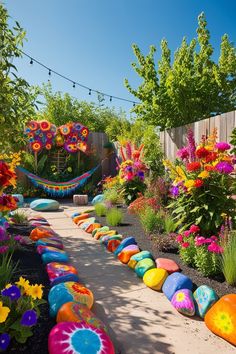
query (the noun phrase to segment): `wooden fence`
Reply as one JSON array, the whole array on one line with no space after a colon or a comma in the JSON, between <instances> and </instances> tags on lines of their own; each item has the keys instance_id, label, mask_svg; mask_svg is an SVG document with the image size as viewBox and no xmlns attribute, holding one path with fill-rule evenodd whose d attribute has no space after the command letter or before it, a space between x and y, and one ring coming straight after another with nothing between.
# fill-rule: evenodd
<instances>
[{"instance_id":1,"label":"wooden fence","mask_svg":"<svg viewBox=\"0 0 236 354\"><path fill-rule=\"evenodd\" d=\"M166 130L160 133L160 140L164 151L165 157L173 161L176 157L176 151L186 144L186 137L187 131L190 127L193 130L195 139L197 143L201 140L202 134L207 136L212 132L213 128L217 128L218 136L218 141L224 141L229 142L232 131L236 126L236 111L226 113L209 118L187 125L179 127Z\"/></svg>"}]
</instances>

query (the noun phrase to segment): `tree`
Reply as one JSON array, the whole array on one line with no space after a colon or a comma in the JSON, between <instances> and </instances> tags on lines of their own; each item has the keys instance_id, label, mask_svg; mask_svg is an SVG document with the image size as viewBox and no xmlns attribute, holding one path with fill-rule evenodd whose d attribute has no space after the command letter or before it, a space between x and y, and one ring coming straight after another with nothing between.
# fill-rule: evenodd
<instances>
[{"instance_id":1,"label":"tree","mask_svg":"<svg viewBox=\"0 0 236 354\"><path fill-rule=\"evenodd\" d=\"M188 45L186 38L184 37L180 46L175 53L173 63L171 63L171 53L166 40L162 40L161 45L161 58L158 63L157 68L154 58L156 48L152 45L147 56L143 55L137 45L133 45L133 50L137 59L137 63L132 63L133 68L143 80L140 86L136 89L132 88L127 79L125 79L125 85L130 92L140 100L140 104L136 105L133 111L141 118L154 125L159 126L163 129L187 124L210 116L228 111L234 110L236 105L236 54L234 45L230 42L227 35L222 36L220 57L217 64L212 59L213 49L210 43L210 34L207 28L207 23L203 12L198 18L197 39L192 39Z\"/></svg>"}]
</instances>

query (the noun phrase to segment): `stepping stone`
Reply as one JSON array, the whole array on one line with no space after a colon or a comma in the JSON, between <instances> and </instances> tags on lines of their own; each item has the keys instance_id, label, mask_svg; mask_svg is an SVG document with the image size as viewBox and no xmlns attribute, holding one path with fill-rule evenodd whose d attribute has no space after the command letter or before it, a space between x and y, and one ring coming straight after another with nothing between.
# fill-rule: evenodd
<instances>
[{"instance_id":1,"label":"stepping stone","mask_svg":"<svg viewBox=\"0 0 236 354\"><path fill-rule=\"evenodd\" d=\"M57 323L62 322L76 322L80 323L80 322L84 321L88 324L92 325L96 328L102 329L107 333L107 329L104 323L98 318L96 316L86 305L81 304L74 302L67 302L58 310L57 317L56 319Z\"/></svg>"},{"instance_id":2,"label":"stepping stone","mask_svg":"<svg viewBox=\"0 0 236 354\"><path fill-rule=\"evenodd\" d=\"M92 233L92 237L94 237L97 232L104 231L109 231L109 227L108 226L104 226L99 228L98 228L93 231Z\"/></svg>"},{"instance_id":3,"label":"stepping stone","mask_svg":"<svg viewBox=\"0 0 236 354\"><path fill-rule=\"evenodd\" d=\"M104 201L104 194L100 194L96 196L92 199L91 204L94 205L98 203L100 203Z\"/></svg>"},{"instance_id":4,"label":"stepping stone","mask_svg":"<svg viewBox=\"0 0 236 354\"><path fill-rule=\"evenodd\" d=\"M131 257L128 263L128 266L132 269L134 269L137 263L142 260L146 258L148 258L153 259L152 254L148 251L142 251L136 254Z\"/></svg>"},{"instance_id":5,"label":"stepping stone","mask_svg":"<svg viewBox=\"0 0 236 354\"><path fill-rule=\"evenodd\" d=\"M143 278L144 275L149 269L156 268L155 262L152 260L154 259L146 258L144 259L143 259L137 263L134 270L138 277Z\"/></svg>"},{"instance_id":6,"label":"stepping stone","mask_svg":"<svg viewBox=\"0 0 236 354\"><path fill-rule=\"evenodd\" d=\"M47 246L51 246L59 249L63 249L64 247L62 243L58 238L51 237L49 238L44 238L40 239L36 242L36 246L42 245Z\"/></svg>"},{"instance_id":7,"label":"stepping stone","mask_svg":"<svg viewBox=\"0 0 236 354\"><path fill-rule=\"evenodd\" d=\"M62 250L52 246L42 245L37 246L37 250L36 248L38 254L41 254L39 255L49 252L55 252L63 254L67 253L66 252Z\"/></svg>"},{"instance_id":8,"label":"stepping stone","mask_svg":"<svg viewBox=\"0 0 236 354\"><path fill-rule=\"evenodd\" d=\"M121 242L120 240L112 239L113 240L109 240L106 248L107 248L108 251L114 253L116 249L117 249Z\"/></svg>"},{"instance_id":9,"label":"stepping stone","mask_svg":"<svg viewBox=\"0 0 236 354\"><path fill-rule=\"evenodd\" d=\"M168 275L168 272L164 269L158 268L155 268L147 270L143 277L143 281L146 286L151 288L154 290L161 291L161 289Z\"/></svg>"},{"instance_id":10,"label":"stepping stone","mask_svg":"<svg viewBox=\"0 0 236 354\"><path fill-rule=\"evenodd\" d=\"M195 308L193 296L192 291L188 289L182 289L177 291L176 291L171 300L171 303L176 310L184 315L190 316L194 316L195 312Z\"/></svg>"},{"instance_id":11,"label":"stepping stone","mask_svg":"<svg viewBox=\"0 0 236 354\"><path fill-rule=\"evenodd\" d=\"M81 284L77 282L64 282L66 283L61 283L51 288L49 292L48 299L49 304L50 308L50 316L55 317L60 307L64 304L71 301L77 302L81 303L85 305L90 309L91 309L94 300L93 293L88 289Z\"/></svg>"},{"instance_id":12,"label":"stepping stone","mask_svg":"<svg viewBox=\"0 0 236 354\"><path fill-rule=\"evenodd\" d=\"M62 322L54 326L50 332L48 340L48 346L49 354L111 354L115 354L114 346L108 335L104 331L86 323L86 322L77 323L75 322Z\"/></svg>"},{"instance_id":13,"label":"stepping stone","mask_svg":"<svg viewBox=\"0 0 236 354\"><path fill-rule=\"evenodd\" d=\"M192 290L193 285L191 279L183 274L178 272L175 272L168 276L166 280L163 285L162 290L163 292L169 300L170 301L177 290L186 289Z\"/></svg>"},{"instance_id":14,"label":"stepping stone","mask_svg":"<svg viewBox=\"0 0 236 354\"><path fill-rule=\"evenodd\" d=\"M47 252L43 254L42 255L41 257L44 264L46 264L52 262L62 262L67 263L69 262L69 258L67 254L68 253L51 252Z\"/></svg>"},{"instance_id":15,"label":"stepping stone","mask_svg":"<svg viewBox=\"0 0 236 354\"><path fill-rule=\"evenodd\" d=\"M236 346L236 294L229 294L224 296L213 305L206 314L204 318L205 323L209 330L215 334L221 337L235 346Z\"/></svg>"},{"instance_id":16,"label":"stepping stone","mask_svg":"<svg viewBox=\"0 0 236 354\"><path fill-rule=\"evenodd\" d=\"M118 233L117 232L116 230L110 230L108 231L101 231L97 232L94 236L94 240L95 239L99 240L101 237L106 236L112 236Z\"/></svg>"},{"instance_id":17,"label":"stepping stone","mask_svg":"<svg viewBox=\"0 0 236 354\"><path fill-rule=\"evenodd\" d=\"M137 245L137 243L134 237L128 237L122 240L122 241L116 250L115 249L114 255L117 256L118 256L119 253L126 247L132 244Z\"/></svg>"},{"instance_id":18,"label":"stepping stone","mask_svg":"<svg viewBox=\"0 0 236 354\"><path fill-rule=\"evenodd\" d=\"M78 275L72 273L68 273L68 274L60 276L51 281L50 286L52 287L58 284L68 282L79 282L79 278Z\"/></svg>"},{"instance_id":19,"label":"stepping stone","mask_svg":"<svg viewBox=\"0 0 236 354\"><path fill-rule=\"evenodd\" d=\"M52 262L46 265L46 269L50 282L54 280L55 278L67 275L68 274L73 274L78 275L78 272L76 268L69 264L64 264L57 262Z\"/></svg>"},{"instance_id":20,"label":"stepping stone","mask_svg":"<svg viewBox=\"0 0 236 354\"><path fill-rule=\"evenodd\" d=\"M59 205L58 201L50 199L38 199L36 200L35 200L30 203L30 207L32 210L39 211L56 211L59 209Z\"/></svg>"},{"instance_id":21,"label":"stepping stone","mask_svg":"<svg viewBox=\"0 0 236 354\"><path fill-rule=\"evenodd\" d=\"M206 313L215 302L218 301L219 298L215 291L211 288L206 285L201 285L201 286L196 289L196 290L193 294L195 302L196 314L203 318L205 318L204 317Z\"/></svg>"},{"instance_id":22,"label":"stepping stone","mask_svg":"<svg viewBox=\"0 0 236 354\"><path fill-rule=\"evenodd\" d=\"M140 252L140 250L138 246L133 244L128 246L124 248L123 249L120 253L119 252L118 258L121 262L125 264L128 263L129 260L131 256L135 254Z\"/></svg>"},{"instance_id":23,"label":"stepping stone","mask_svg":"<svg viewBox=\"0 0 236 354\"><path fill-rule=\"evenodd\" d=\"M88 226L85 230L86 232L92 234L92 232L96 229L101 227L101 224L97 223L92 223L92 224Z\"/></svg>"},{"instance_id":24,"label":"stepping stone","mask_svg":"<svg viewBox=\"0 0 236 354\"><path fill-rule=\"evenodd\" d=\"M77 224L79 221L89 218L90 214L86 213L82 213L84 214L79 214L79 215L74 217L73 220L73 222Z\"/></svg>"},{"instance_id":25,"label":"stepping stone","mask_svg":"<svg viewBox=\"0 0 236 354\"><path fill-rule=\"evenodd\" d=\"M180 270L179 266L176 263L176 262L170 259L164 258L158 258L154 261L156 262L156 267L159 268L165 269L170 274L175 272L179 272Z\"/></svg>"}]
</instances>

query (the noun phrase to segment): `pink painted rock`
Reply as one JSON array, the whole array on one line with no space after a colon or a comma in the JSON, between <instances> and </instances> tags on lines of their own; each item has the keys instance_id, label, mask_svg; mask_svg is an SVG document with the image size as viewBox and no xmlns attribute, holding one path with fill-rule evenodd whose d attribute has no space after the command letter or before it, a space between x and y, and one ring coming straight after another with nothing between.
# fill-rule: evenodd
<instances>
[{"instance_id":1,"label":"pink painted rock","mask_svg":"<svg viewBox=\"0 0 236 354\"><path fill-rule=\"evenodd\" d=\"M188 289L182 289L177 291L176 291L171 300L171 304L174 306L177 311L185 315L190 316L194 316L195 312L195 308L192 291Z\"/></svg>"},{"instance_id":2,"label":"pink painted rock","mask_svg":"<svg viewBox=\"0 0 236 354\"><path fill-rule=\"evenodd\" d=\"M159 268L165 269L169 274L176 272L179 272L180 270L179 266L176 263L176 262L170 259L164 258L157 258L155 262L156 262L156 267Z\"/></svg>"},{"instance_id":3,"label":"pink painted rock","mask_svg":"<svg viewBox=\"0 0 236 354\"><path fill-rule=\"evenodd\" d=\"M67 275L68 274L73 274L78 275L78 272L76 268L69 264L65 264L56 262L50 262L52 263L48 263L46 267L46 271L47 271L50 282L52 282L55 278Z\"/></svg>"},{"instance_id":4,"label":"pink painted rock","mask_svg":"<svg viewBox=\"0 0 236 354\"><path fill-rule=\"evenodd\" d=\"M49 334L48 343L49 354L111 354L115 354L114 346L108 335L102 330L94 327L84 322L76 323L78 322L62 322L54 326Z\"/></svg>"}]
</instances>

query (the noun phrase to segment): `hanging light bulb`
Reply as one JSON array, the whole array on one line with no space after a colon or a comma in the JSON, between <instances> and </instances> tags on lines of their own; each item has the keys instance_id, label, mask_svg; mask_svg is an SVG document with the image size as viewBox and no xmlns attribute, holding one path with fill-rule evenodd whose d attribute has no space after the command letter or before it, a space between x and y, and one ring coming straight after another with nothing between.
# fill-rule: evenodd
<instances>
[{"instance_id":1,"label":"hanging light bulb","mask_svg":"<svg viewBox=\"0 0 236 354\"><path fill-rule=\"evenodd\" d=\"M133 102L133 107L135 107L135 102Z\"/></svg>"},{"instance_id":2,"label":"hanging light bulb","mask_svg":"<svg viewBox=\"0 0 236 354\"><path fill-rule=\"evenodd\" d=\"M91 95L91 89L89 89L89 95Z\"/></svg>"},{"instance_id":3,"label":"hanging light bulb","mask_svg":"<svg viewBox=\"0 0 236 354\"><path fill-rule=\"evenodd\" d=\"M112 102L112 96L110 96L110 102Z\"/></svg>"},{"instance_id":4,"label":"hanging light bulb","mask_svg":"<svg viewBox=\"0 0 236 354\"><path fill-rule=\"evenodd\" d=\"M51 76L51 69L49 69L48 75Z\"/></svg>"},{"instance_id":5,"label":"hanging light bulb","mask_svg":"<svg viewBox=\"0 0 236 354\"><path fill-rule=\"evenodd\" d=\"M75 82L73 82L73 88L75 88Z\"/></svg>"},{"instance_id":6,"label":"hanging light bulb","mask_svg":"<svg viewBox=\"0 0 236 354\"><path fill-rule=\"evenodd\" d=\"M33 59L31 57L30 62L30 64L33 65Z\"/></svg>"}]
</instances>

